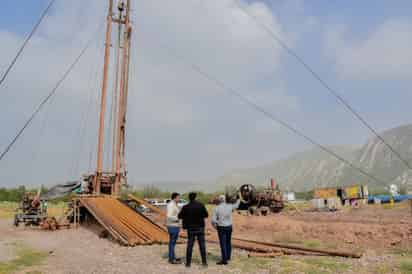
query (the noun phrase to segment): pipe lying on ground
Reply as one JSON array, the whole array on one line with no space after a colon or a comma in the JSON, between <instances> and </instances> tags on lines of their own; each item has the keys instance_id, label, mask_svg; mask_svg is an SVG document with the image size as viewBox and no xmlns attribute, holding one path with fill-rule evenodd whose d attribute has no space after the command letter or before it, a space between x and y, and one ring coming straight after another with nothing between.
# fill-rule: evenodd
<instances>
[{"instance_id":1,"label":"pipe lying on ground","mask_svg":"<svg viewBox=\"0 0 412 274\"><path fill-rule=\"evenodd\" d=\"M287 255L302 255L325 256L335 256L353 258L361 258L363 254L343 251L326 250L326 249L309 248L300 246L264 242L242 239L234 237L232 243L232 247L249 251L253 254L262 254L261 257L265 255L270 257L270 254L277 254L281 253ZM165 212L141 199L138 198L132 195L128 195L129 198L137 202L146 206L156 213L162 215L160 216L165 216ZM208 239L207 241L211 243L219 243L216 239ZM183 238L185 238L182 234Z\"/></svg>"},{"instance_id":2,"label":"pipe lying on ground","mask_svg":"<svg viewBox=\"0 0 412 274\"><path fill-rule=\"evenodd\" d=\"M280 248L271 246L263 242L250 243L250 242L238 239L234 239L232 242L232 246L240 249L255 253L260 253L264 254L277 253L281 252L285 255L295 255L318 256L326 256L328 255L324 253L320 253L304 251L292 249Z\"/></svg>"},{"instance_id":3,"label":"pipe lying on ground","mask_svg":"<svg viewBox=\"0 0 412 274\"><path fill-rule=\"evenodd\" d=\"M278 257L284 255L284 253L282 252L277 252L265 253L261 253L252 252L248 253L248 255L249 259L250 257L267 258L273 258Z\"/></svg>"},{"instance_id":4,"label":"pipe lying on ground","mask_svg":"<svg viewBox=\"0 0 412 274\"><path fill-rule=\"evenodd\" d=\"M307 252L311 252L321 254L326 254L330 256L344 257L351 258L361 258L363 254L359 253L350 252L344 251L340 251L330 250L315 248L311 248L299 246L282 244L276 243L260 242L256 241L237 238L233 237L235 238L232 239L245 242L253 244L270 246L271 247L285 249L293 250L297 250Z\"/></svg>"}]
</instances>

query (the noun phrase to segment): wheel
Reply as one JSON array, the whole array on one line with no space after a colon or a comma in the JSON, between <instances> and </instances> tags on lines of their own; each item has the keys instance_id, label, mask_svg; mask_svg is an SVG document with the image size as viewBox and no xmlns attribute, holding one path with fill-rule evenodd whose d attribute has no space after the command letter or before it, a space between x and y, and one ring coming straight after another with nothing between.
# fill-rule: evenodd
<instances>
[{"instance_id":1,"label":"wheel","mask_svg":"<svg viewBox=\"0 0 412 274\"><path fill-rule=\"evenodd\" d=\"M13 223L15 227L18 227L19 225L19 220L16 216L14 219L14 223Z\"/></svg>"}]
</instances>

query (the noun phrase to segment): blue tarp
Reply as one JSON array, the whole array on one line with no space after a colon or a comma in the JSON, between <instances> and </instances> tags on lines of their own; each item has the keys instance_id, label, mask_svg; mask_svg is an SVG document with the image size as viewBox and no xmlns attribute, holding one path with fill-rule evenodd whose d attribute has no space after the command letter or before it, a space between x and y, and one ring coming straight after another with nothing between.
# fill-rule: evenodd
<instances>
[{"instance_id":1,"label":"blue tarp","mask_svg":"<svg viewBox=\"0 0 412 274\"><path fill-rule=\"evenodd\" d=\"M375 196L370 196L368 197L368 201L369 203L373 203L375 199L379 199L381 202L382 203L389 203L391 199L391 195L373 195ZM410 195L399 195L393 196L394 202L400 202L405 200L412 199L412 195L408 194Z\"/></svg>"}]
</instances>

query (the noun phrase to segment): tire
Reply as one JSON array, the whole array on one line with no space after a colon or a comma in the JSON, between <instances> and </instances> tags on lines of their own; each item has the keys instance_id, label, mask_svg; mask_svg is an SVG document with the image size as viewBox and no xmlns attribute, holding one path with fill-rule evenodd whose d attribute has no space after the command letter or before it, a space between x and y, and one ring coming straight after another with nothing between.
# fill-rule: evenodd
<instances>
[{"instance_id":1,"label":"tire","mask_svg":"<svg viewBox=\"0 0 412 274\"><path fill-rule=\"evenodd\" d=\"M17 217L15 215L14 222L13 223L15 227L18 227L19 225L19 221Z\"/></svg>"}]
</instances>

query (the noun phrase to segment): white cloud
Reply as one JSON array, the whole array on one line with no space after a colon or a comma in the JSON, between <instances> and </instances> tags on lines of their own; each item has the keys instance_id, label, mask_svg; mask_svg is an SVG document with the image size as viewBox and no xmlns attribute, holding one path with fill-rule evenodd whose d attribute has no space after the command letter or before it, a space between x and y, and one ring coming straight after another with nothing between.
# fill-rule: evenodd
<instances>
[{"instance_id":1,"label":"white cloud","mask_svg":"<svg viewBox=\"0 0 412 274\"><path fill-rule=\"evenodd\" d=\"M185 156L185 162L168 162L159 167L157 162L164 157L160 147L164 144L153 144L154 158L152 166L140 168L139 164L146 161L143 153L128 153L131 173L136 179L160 176L156 171L163 168L181 170L183 166L190 169L203 151L201 146L206 142L212 142L215 132L231 134L231 127L236 127L235 131L255 131L259 115L252 116L245 106L240 107L234 98L222 96L223 92L174 57L172 51L184 57L186 62L197 64L213 76L238 89L250 98L278 111L293 112L298 109L298 101L283 89L277 89L284 80L273 76L269 81L267 75L275 75L281 61L281 49L274 50L268 37L245 15L238 9L233 0L187 1L166 0L162 1L134 1L134 16L133 61L128 112L128 138L154 140L152 133L163 137L179 133L182 129L210 134L210 138L199 133L191 146L200 146L197 153L191 152L184 137L173 139L177 142L169 145L179 147ZM86 145L95 147L95 127L97 123L97 103L101 74L103 28L97 33L96 28L104 20L106 5L99 0L87 1L76 0L72 1L59 1L30 44L8 79L6 89L0 90L3 94L0 107L4 113L0 119L3 133L0 137L0 150L4 147L35 106L50 90L90 37L96 36L98 42L93 45L64 84L47 112L46 127L53 127L41 135L40 130L43 118L32 125L7 158L7 164L0 166L0 182L16 183L23 180L36 183L42 180L49 182L66 176L80 141L77 131L84 110L88 105L88 94L92 89L94 98L86 136ZM265 4L257 2L245 6L263 22L286 40L290 37ZM8 60L21 42L23 38L6 30L0 30L1 51L0 60ZM208 163L219 174L219 161L224 161L220 158L210 158L202 165L204 174L209 174ZM80 152L80 172L87 168L90 148ZM32 166L33 174L16 176L16 170ZM34 162L28 156L38 150L41 160ZM135 149L140 152L147 149L140 144ZM142 130L155 127L153 133ZM238 144L231 145L242 147L240 134ZM224 125L225 120L238 122ZM177 178L183 175L169 172ZM47 167L48 178L43 178ZM41 139L37 144L36 137Z\"/></svg>"},{"instance_id":2,"label":"white cloud","mask_svg":"<svg viewBox=\"0 0 412 274\"><path fill-rule=\"evenodd\" d=\"M338 72L342 77L358 79L377 79L400 78L410 78L412 75L412 21L404 19L390 19L379 25L373 30L363 39L351 39L347 34L345 26L335 26L329 29L326 36L326 43L329 54L333 57L336 62Z\"/></svg>"}]
</instances>

